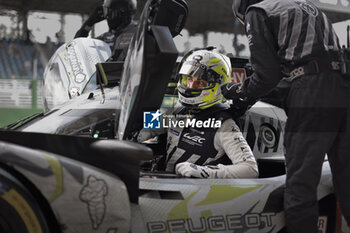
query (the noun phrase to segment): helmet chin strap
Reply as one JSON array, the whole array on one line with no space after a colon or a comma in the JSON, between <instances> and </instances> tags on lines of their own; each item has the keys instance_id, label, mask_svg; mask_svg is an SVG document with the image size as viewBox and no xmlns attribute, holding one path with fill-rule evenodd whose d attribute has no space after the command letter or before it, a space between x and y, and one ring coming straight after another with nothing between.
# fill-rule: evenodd
<instances>
[{"instance_id":1,"label":"helmet chin strap","mask_svg":"<svg viewBox=\"0 0 350 233\"><path fill-rule=\"evenodd\" d=\"M192 109L196 109L203 110L202 107L206 108L205 106L213 104L213 103L219 101L221 98L222 100L221 91L219 87L218 91L221 92L217 95L215 97L214 101L210 103L206 103L201 100L202 96L190 97L186 97L181 94L183 93L179 93L179 100L181 104L187 108Z\"/></svg>"}]
</instances>

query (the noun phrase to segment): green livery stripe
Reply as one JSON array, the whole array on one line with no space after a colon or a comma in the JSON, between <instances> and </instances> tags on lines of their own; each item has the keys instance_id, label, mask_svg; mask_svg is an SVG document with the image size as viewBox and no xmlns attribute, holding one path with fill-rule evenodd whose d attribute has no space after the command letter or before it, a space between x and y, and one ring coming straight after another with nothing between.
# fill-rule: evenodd
<instances>
[{"instance_id":1,"label":"green livery stripe","mask_svg":"<svg viewBox=\"0 0 350 233\"><path fill-rule=\"evenodd\" d=\"M210 210L206 210L201 212L201 216L205 218L206 219L208 219L211 215L212 217L212 211Z\"/></svg>"},{"instance_id":2,"label":"green livery stripe","mask_svg":"<svg viewBox=\"0 0 350 233\"><path fill-rule=\"evenodd\" d=\"M192 206L195 207L202 206L221 203L232 200L243 195L258 189L263 185L241 187L243 186L219 185L213 185L210 189L206 194L199 194L201 189L199 189L189 195L188 197L172 208L168 215L167 221L173 220L184 219L189 219L189 209L188 202L196 196L196 199L203 200ZM204 219L208 219L212 214L212 210L202 210L201 215Z\"/></svg>"},{"instance_id":3,"label":"green livery stripe","mask_svg":"<svg viewBox=\"0 0 350 233\"><path fill-rule=\"evenodd\" d=\"M167 220L172 220L181 218L185 218L184 219L188 218L187 204L190 199L198 193L200 189L198 189L198 190L194 192L185 199L182 201L171 210L168 216Z\"/></svg>"},{"instance_id":4,"label":"green livery stripe","mask_svg":"<svg viewBox=\"0 0 350 233\"><path fill-rule=\"evenodd\" d=\"M54 174L56 178L56 188L54 192L52 194L49 200L51 202L53 201L62 194L63 190L63 173L61 163L53 156L46 154L44 154L44 156L48 162L50 166L52 171Z\"/></svg>"}]
</instances>

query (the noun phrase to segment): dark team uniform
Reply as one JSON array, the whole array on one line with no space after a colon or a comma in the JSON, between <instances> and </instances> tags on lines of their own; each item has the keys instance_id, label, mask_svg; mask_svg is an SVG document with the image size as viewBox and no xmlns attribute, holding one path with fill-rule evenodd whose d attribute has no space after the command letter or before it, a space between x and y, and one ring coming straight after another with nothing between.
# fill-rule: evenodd
<instances>
[{"instance_id":1,"label":"dark team uniform","mask_svg":"<svg viewBox=\"0 0 350 233\"><path fill-rule=\"evenodd\" d=\"M135 21L131 21L131 22L126 28L122 29L116 38L114 42L114 44L112 58L113 61L124 61L126 57L128 49L128 47L133 37L137 30L137 24Z\"/></svg>"},{"instance_id":2,"label":"dark team uniform","mask_svg":"<svg viewBox=\"0 0 350 233\"><path fill-rule=\"evenodd\" d=\"M344 216L350 223L350 186L346 185L350 177L350 127L349 116L350 87L349 80L342 76L339 70L339 42L331 23L324 14L308 1L280 0L265 0L248 8L245 18L246 30L248 37L251 54L251 61L255 71L254 75L245 82L242 89L246 96L257 98L266 94L288 73L292 82L287 99L286 108L288 118L285 137L287 176L285 195L286 223L288 232L299 232L318 233L317 224L318 209L316 192L325 155L327 152L333 175L335 191L340 201Z\"/></svg>"}]
</instances>

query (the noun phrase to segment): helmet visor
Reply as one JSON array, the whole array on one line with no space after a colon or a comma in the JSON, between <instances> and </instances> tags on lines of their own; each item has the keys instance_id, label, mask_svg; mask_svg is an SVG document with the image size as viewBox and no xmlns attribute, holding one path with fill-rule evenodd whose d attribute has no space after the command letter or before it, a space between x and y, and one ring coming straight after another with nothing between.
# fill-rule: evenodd
<instances>
[{"instance_id":1,"label":"helmet visor","mask_svg":"<svg viewBox=\"0 0 350 233\"><path fill-rule=\"evenodd\" d=\"M191 76L196 77L200 79L204 79L201 77L204 77L206 72L207 68L206 66L201 64L202 63L192 61L188 61L183 64L179 72L179 74Z\"/></svg>"},{"instance_id":2,"label":"helmet visor","mask_svg":"<svg viewBox=\"0 0 350 233\"><path fill-rule=\"evenodd\" d=\"M199 79L205 80L206 81L210 83L211 82L219 82L221 75L212 70L207 68L207 66L195 61L186 61L181 67L179 74L189 76L196 77Z\"/></svg>"}]
</instances>

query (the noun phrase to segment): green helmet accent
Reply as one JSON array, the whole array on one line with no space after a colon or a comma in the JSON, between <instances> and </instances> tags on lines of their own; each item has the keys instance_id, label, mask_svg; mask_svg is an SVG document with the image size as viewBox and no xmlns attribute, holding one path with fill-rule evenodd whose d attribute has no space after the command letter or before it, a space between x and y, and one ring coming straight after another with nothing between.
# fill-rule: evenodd
<instances>
[{"instance_id":1,"label":"green helmet accent","mask_svg":"<svg viewBox=\"0 0 350 233\"><path fill-rule=\"evenodd\" d=\"M222 102L223 98L220 87L223 83L230 83L231 65L230 59L226 56L210 49L202 49L200 50L192 51L184 56L184 62L182 63L178 73L179 77L178 86L178 94L180 103L185 106L200 109L205 109L217 103ZM189 88L187 84L187 79L189 76L198 78L200 80L204 80L208 83L207 86L200 89Z\"/></svg>"}]
</instances>

